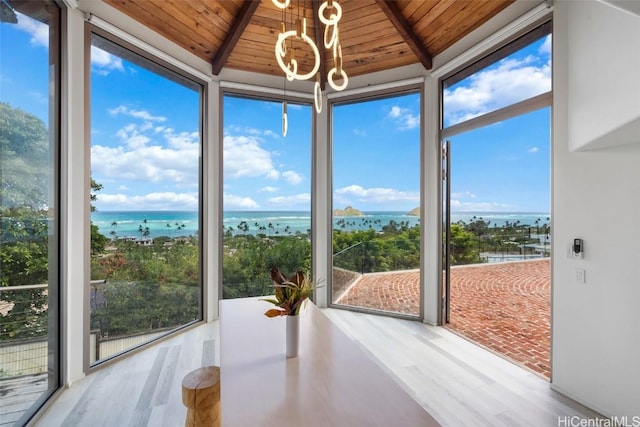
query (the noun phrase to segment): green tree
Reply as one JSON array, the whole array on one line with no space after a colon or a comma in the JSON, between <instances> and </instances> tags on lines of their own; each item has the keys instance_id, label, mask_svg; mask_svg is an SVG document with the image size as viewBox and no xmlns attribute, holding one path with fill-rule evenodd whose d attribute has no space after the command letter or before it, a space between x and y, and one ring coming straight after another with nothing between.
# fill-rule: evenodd
<instances>
[{"instance_id":1,"label":"green tree","mask_svg":"<svg viewBox=\"0 0 640 427\"><path fill-rule=\"evenodd\" d=\"M480 255L478 249L478 240L474 234L469 231L467 231L459 224L452 224L450 228L451 232L451 243L450 260L453 265L480 263L481 261Z\"/></svg>"},{"instance_id":2,"label":"green tree","mask_svg":"<svg viewBox=\"0 0 640 427\"><path fill-rule=\"evenodd\" d=\"M48 188L50 167L48 163L49 145L49 138L45 124L35 116L19 109L13 108L8 104L0 102L0 146L2 173L0 181L0 200L2 209L6 209L18 207L28 207L37 210L46 209L48 202Z\"/></svg>"},{"instance_id":3,"label":"green tree","mask_svg":"<svg viewBox=\"0 0 640 427\"><path fill-rule=\"evenodd\" d=\"M99 227L91 222L90 229L90 246L91 254L94 255L104 251L104 249L107 239L104 235L99 232ZM90 197L90 209L93 213L96 209L94 203L97 199L97 192L103 189L103 186L91 178L90 181L91 190Z\"/></svg>"},{"instance_id":4,"label":"green tree","mask_svg":"<svg viewBox=\"0 0 640 427\"><path fill-rule=\"evenodd\" d=\"M0 189L0 285L4 288L23 285L47 284L49 280L48 191L50 165L48 161L49 140L45 124L32 114L13 108L8 103L0 103ZM1 298L12 307L0 323L0 340L46 336L48 295L42 288L34 289L11 290L3 289Z\"/></svg>"}]
</instances>

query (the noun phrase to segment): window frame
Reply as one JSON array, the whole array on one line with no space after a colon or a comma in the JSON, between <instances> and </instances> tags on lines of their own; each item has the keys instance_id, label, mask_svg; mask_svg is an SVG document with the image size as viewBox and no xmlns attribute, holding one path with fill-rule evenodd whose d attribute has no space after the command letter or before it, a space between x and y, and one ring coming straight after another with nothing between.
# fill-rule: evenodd
<instances>
[{"instance_id":1,"label":"window frame","mask_svg":"<svg viewBox=\"0 0 640 427\"><path fill-rule=\"evenodd\" d=\"M316 167L314 159L315 151L317 146L316 139L317 114L315 113L312 95L294 91L284 91L279 95L280 90L246 84L239 84L224 82L220 82L219 101L219 158L218 169L220 186L218 190L220 199L218 216L220 219L219 224L215 224L218 228L219 237L216 242L218 251L217 261L219 265L217 283L219 282L217 300L219 302L224 300L223 295L224 287L223 282L224 270L223 272L224 252L223 248L224 242L224 203L223 199L224 177L224 111L223 107L226 96L256 101L281 103L285 101L291 104L308 105L311 110L310 127L311 131L310 140L311 145L310 150L310 185L309 189L311 195L310 210L311 268L311 277L318 277L315 273L315 258L314 254L315 226L317 219L314 214L314 195L316 187ZM315 289L310 299L316 302Z\"/></svg>"},{"instance_id":2,"label":"window frame","mask_svg":"<svg viewBox=\"0 0 640 427\"><path fill-rule=\"evenodd\" d=\"M427 233L424 226L425 206L425 170L426 164L424 160L425 148L425 130L426 126L425 113L425 85L421 78L410 81L374 86L365 90L355 90L351 93L341 94L332 93L329 99L327 110L328 132L327 136L328 156L328 182L329 190L327 208L329 230L327 230L327 250L326 295L327 307L337 309L411 320L423 321L425 316L425 305L426 283L425 273L426 257L426 240ZM419 129L420 163L420 186L419 190L421 211L420 220L420 281L419 312L417 316L362 307L347 306L333 303L332 294L333 284L332 278L333 262L333 213L335 208L333 204L334 184L333 176L334 162L334 107L339 106L388 99L410 94L419 94L419 108L420 125Z\"/></svg>"},{"instance_id":3,"label":"window frame","mask_svg":"<svg viewBox=\"0 0 640 427\"><path fill-rule=\"evenodd\" d=\"M440 118L439 119L439 140L441 141L452 136L469 131L548 106L552 107L553 99L553 87L548 91L458 123L450 126L444 126L444 89L496 63L538 39L544 36L553 34L552 18L548 17L523 33L519 33L512 36L503 43L486 52L482 55L477 56L469 62L438 78L438 89Z\"/></svg>"},{"instance_id":4,"label":"window frame","mask_svg":"<svg viewBox=\"0 0 640 427\"><path fill-rule=\"evenodd\" d=\"M551 64L551 85L550 90L464 121L445 127L444 122L444 89L498 62L542 37L549 35L553 36L553 17L545 11L541 18L537 19L508 35L500 42L490 46L479 54L445 73L437 73L439 127L437 139L442 155L442 160L446 160L446 171L439 170L440 183L450 187L449 174L449 153L445 153L445 142L448 138L488 126L498 122L520 116L548 107L553 118L553 59ZM445 276L441 281L439 288L443 294L438 296L438 324L448 323L450 266L448 254L449 236L449 224L445 224L438 234L440 252L438 261L438 268ZM443 213L450 213L447 208L449 195L441 188L441 194L438 200L438 208L439 224L449 222ZM550 161L553 165L553 121L551 120L550 138L551 156ZM550 182L553 183L553 169L551 168ZM553 204L550 208L550 214L553 215ZM551 59L554 51L552 46Z\"/></svg>"},{"instance_id":5,"label":"window frame","mask_svg":"<svg viewBox=\"0 0 640 427\"><path fill-rule=\"evenodd\" d=\"M94 34L156 66L165 69L181 78L190 82L197 86L199 95L198 129L200 137L200 148L198 160L198 224L199 240L198 244L199 262L199 319L183 324L159 336L92 363L90 359L90 284L90 232L85 237L85 250L87 262L84 273L85 292L83 306L83 350L84 372L88 374L145 349L150 346L171 338L179 333L202 324L206 321L209 308L208 293L208 280L206 263L207 243L207 222L205 218L205 212L209 197L205 180L206 172L205 170L209 148L207 129L212 126L206 122L209 108L209 88L210 82L197 75L168 62L151 52L134 44L88 20L84 27L85 41L85 133L87 168L85 175L86 183L90 180L91 114L91 59L92 35ZM85 207L86 226L91 226L89 193L87 193ZM87 184L87 191L91 190Z\"/></svg>"}]
</instances>

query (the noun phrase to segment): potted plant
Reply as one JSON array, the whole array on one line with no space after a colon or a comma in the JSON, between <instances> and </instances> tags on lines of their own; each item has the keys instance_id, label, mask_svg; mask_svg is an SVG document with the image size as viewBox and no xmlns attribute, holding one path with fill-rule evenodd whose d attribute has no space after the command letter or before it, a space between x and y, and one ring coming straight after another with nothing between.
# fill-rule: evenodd
<instances>
[{"instance_id":1,"label":"potted plant","mask_svg":"<svg viewBox=\"0 0 640 427\"><path fill-rule=\"evenodd\" d=\"M298 271L289 279L280 271L278 267L273 267L270 272L274 287L274 298L267 298L262 299L273 304L278 308L271 308L264 313L268 317L286 316L286 353L287 357L295 357L298 355L299 341L299 314L304 302L309 298L315 286L303 271Z\"/></svg>"}]
</instances>

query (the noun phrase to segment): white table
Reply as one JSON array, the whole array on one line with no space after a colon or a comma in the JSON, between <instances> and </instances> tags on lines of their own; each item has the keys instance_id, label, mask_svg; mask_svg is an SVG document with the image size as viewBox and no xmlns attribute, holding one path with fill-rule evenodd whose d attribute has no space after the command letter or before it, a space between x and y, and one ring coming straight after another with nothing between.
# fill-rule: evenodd
<instances>
[{"instance_id":1,"label":"white table","mask_svg":"<svg viewBox=\"0 0 640 427\"><path fill-rule=\"evenodd\" d=\"M275 426L438 426L437 422L368 356L359 345L350 339L313 304L308 303L301 314L300 356L289 360L285 356L285 318L267 318L263 313L273 305L253 298L220 301L221 349L221 414L223 426Z\"/></svg>"}]
</instances>

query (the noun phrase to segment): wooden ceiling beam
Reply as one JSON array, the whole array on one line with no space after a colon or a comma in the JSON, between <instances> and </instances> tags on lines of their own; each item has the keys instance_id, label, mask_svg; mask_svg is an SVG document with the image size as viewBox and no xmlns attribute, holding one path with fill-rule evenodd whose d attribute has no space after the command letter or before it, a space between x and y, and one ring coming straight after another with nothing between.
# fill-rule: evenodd
<instances>
[{"instance_id":1,"label":"wooden ceiling beam","mask_svg":"<svg viewBox=\"0 0 640 427\"><path fill-rule=\"evenodd\" d=\"M320 80L320 84L321 90L325 89L327 77L326 70L326 64L325 60L326 56L324 53L324 35L322 29L321 23L318 16L319 2L318 0L312 0L312 12L314 24L315 42L318 49L320 53L320 64L319 68Z\"/></svg>"},{"instance_id":2,"label":"wooden ceiling beam","mask_svg":"<svg viewBox=\"0 0 640 427\"><path fill-rule=\"evenodd\" d=\"M226 37L212 62L212 75L218 75L221 71L245 29L250 22L252 17L260 4L260 1L245 0L237 16Z\"/></svg>"},{"instance_id":3,"label":"wooden ceiling beam","mask_svg":"<svg viewBox=\"0 0 640 427\"><path fill-rule=\"evenodd\" d=\"M432 56L423 44L405 18L403 17L399 8L395 1L377 0L375 1L389 19L408 45L412 51L427 70L432 69Z\"/></svg>"}]
</instances>

